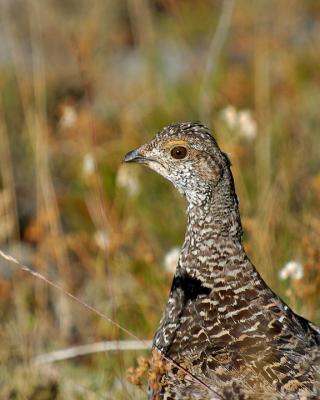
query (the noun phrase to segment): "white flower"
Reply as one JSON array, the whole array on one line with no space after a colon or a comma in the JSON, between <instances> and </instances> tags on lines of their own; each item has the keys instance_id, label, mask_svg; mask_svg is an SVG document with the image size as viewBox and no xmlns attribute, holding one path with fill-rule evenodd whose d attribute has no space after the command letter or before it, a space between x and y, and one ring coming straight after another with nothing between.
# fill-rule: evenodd
<instances>
[{"instance_id":1,"label":"white flower","mask_svg":"<svg viewBox=\"0 0 320 400\"><path fill-rule=\"evenodd\" d=\"M59 123L60 127L65 128L70 128L74 126L76 124L77 120L77 114L75 108L69 105L65 105L62 110L62 114Z\"/></svg>"},{"instance_id":2,"label":"white flower","mask_svg":"<svg viewBox=\"0 0 320 400\"><path fill-rule=\"evenodd\" d=\"M237 111L235 107L231 105L229 105L221 111L221 114L222 118L226 123L230 129L235 129L238 123L238 118Z\"/></svg>"},{"instance_id":3,"label":"white flower","mask_svg":"<svg viewBox=\"0 0 320 400\"><path fill-rule=\"evenodd\" d=\"M240 135L248 139L253 139L256 137L257 133L257 126L256 122L253 118L252 113L248 110L242 110L244 111L239 111L238 116L238 123L239 131Z\"/></svg>"},{"instance_id":4,"label":"white flower","mask_svg":"<svg viewBox=\"0 0 320 400\"><path fill-rule=\"evenodd\" d=\"M83 159L83 164L82 168L83 170L83 174L87 176L92 175L95 171L96 164L93 155L90 153L86 153Z\"/></svg>"},{"instance_id":5,"label":"white flower","mask_svg":"<svg viewBox=\"0 0 320 400\"><path fill-rule=\"evenodd\" d=\"M139 181L137 177L132 171L132 169L128 168L128 167L124 165L119 168L117 175L116 182L117 186L122 188L126 190L130 196L134 196L138 194L140 190L140 186Z\"/></svg>"},{"instance_id":6,"label":"white flower","mask_svg":"<svg viewBox=\"0 0 320 400\"><path fill-rule=\"evenodd\" d=\"M166 271L173 274L175 272L178 262L180 254L180 248L176 247L174 247L165 255L164 260L164 267Z\"/></svg>"},{"instance_id":7,"label":"white flower","mask_svg":"<svg viewBox=\"0 0 320 400\"><path fill-rule=\"evenodd\" d=\"M290 278L297 280L299 280L303 278L304 270L303 271L303 266L300 262L294 261L288 261L284 266L279 272L279 277L282 281L283 280Z\"/></svg>"},{"instance_id":8,"label":"white flower","mask_svg":"<svg viewBox=\"0 0 320 400\"><path fill-rule=\"evenodd\" d=\"M108 249L110 242L109 238L106 232L102 230L99 230L95 232L94 236L94 240L96 244L101 250L105 251Z\"/></svg>"},{"instance_id":9,"label":"white flower","mask_svg":"<svg viewBox=\"0 0 320 400\"><path fill-rule=\"evenodd\" d=\"M221 111L221 116L227 125L229 129L237 132L239 136L251 140L255 138L257 134L257 124L253 117L251 110L241 110L237 111L235 107L230 105Z\"/></svg>"}]
</instances>

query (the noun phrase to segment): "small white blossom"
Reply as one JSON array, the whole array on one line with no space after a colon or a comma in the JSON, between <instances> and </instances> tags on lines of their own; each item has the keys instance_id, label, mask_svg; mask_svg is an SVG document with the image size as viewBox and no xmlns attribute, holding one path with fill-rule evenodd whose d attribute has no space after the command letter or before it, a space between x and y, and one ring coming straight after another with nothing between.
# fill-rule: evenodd
<instances>
[{"instance_id":1,"label":"small white blossom","mask_svg":"<svg viewBox=\"0 0 320 400\"><path fill-rule=\"evenodd\" d=\"M230 129L235 129L238 123L238 116L237 111L234 106L230 105L229 105L221 111L221 114L222 118L226 123Z\"/></svg>"},{"instance_id":2,"label":"small white blossom","mask_svg":"<svg viewBox=\"0 0 320 400\"><path fill-rule=\"evenodd\" d=\"M109 238L106 232L102 230L99 230L95 232L94 236L94 240L96 244L101 250L105 251L108 249L110 242Z\"/></svg>"},{"instance_id":3,"label":"small white blossom","mask_svg":"<svg viewBox=\"0 0 320 400\"><path fill-rule=\"evenodd\" d=\"M236 132L241 137L251 140L255 138L257 134L257 124L253 117L251 110L241 110L237 111L235 107L230 105L221 111L221 117L227 125L229 129Z\"/></svg>"},{"instance_id":4,"label":"small white blossom","mask_svg":"<svg viewBox=\"0 0 320 400\"><path fill-rule=\"evenodd\" d=\"M77 115L76 111L74 107L69 105L65 105L62 110L62 114L60 119L59 124L61 128L71 128L76 124L77 120Z\"/></svg>"},{"instance_id":5,"label":"small white blossom","mask_svg":"<svg viewBox=\"0 0 320 400\"><path fill-rule=\"evenodd\" d=\"M130 196L134 196L138 194L140 190L140 186L138 178L132 171L131 169L124 165L119 168L117 175L116 182L117 186L122 188L126 190Z\"/></svg>"},{"instance_id":6,"label":"small white blossom","mask_svg":"<svg viewBox=\"0 0 320 400\"><path fill-rule=\"evenodd\" d=\"M299 280L303 278L304 270L303 271L303 266L300 262L294 261L288 261L284 266L279 272L279 276L281 280L284 280L290 278L297 280Z\"/></svg>"},{"instance_id":7,"label":"small white blossom","mask_svg":"<svg viewBox=\"0 0 320 400\"><path fill-rule=\"evenodd\" d=\"M95 171L96 163L95 165L95 160L92 154L90 153L86 153L83 159L83 174L87 176L92 175Z\"/></svg>"},{"instance_id":8,"label":"small white blossom","mask_svg":"<svg viewBox=\"0 0 320 400\"><path fill-rule=\"evenodd\" d=\"M176 247L174 247L165 255L164 260L164 267L166 271L173 274L175 272L178 262L180 254L180 248Z\"/></svg>"},{"instance_id":9,"label":"small white blossom","mask_svg":"<svg viewBox=\"0 0 320 400\"><path fill-rule=\"evenodd\" d=\"M239 111L238 116L238 121L239 131L240 135L248 139L253 139L256 137L257 133L257 126L256 122L253 118L252 113L248 110L242 110L244 111Z\"/></svg>"}]
</instances>

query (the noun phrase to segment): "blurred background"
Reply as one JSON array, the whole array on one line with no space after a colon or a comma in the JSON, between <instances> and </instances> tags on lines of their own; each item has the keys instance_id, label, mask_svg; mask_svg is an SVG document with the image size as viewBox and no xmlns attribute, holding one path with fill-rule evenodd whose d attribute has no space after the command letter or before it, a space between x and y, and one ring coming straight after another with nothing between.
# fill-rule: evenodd
<instances>
[{"instance_id":1,"label":"blurred background","mask_svg":"<svg viewBox=\"0 0 320 400\"><path fill-rule=\"evenodd\" d=\"M125 153L148 140L165 125L178 121L201 120L211 128L221 147L231 157L245 232L244 241L249 255L268 284L287 301L294 310L320 324L320 129L320 3L316 0L261 0L257 2L224 0L122 0L0 0L0 249L37 271L115 321L141 339L152 339L165 305L186 222L184 200L165 180L143 167L120 164ZM133 339L129 335L53 288L0 257L0 399L145 399L145 382L136 370L137 386L127 381L128 370L138 364L143 371L142 355L148 358L148 351L141 350L94 353L57 362L35 363L35 357L52 351L103 341Z\"/></svg>"}]
</instances>

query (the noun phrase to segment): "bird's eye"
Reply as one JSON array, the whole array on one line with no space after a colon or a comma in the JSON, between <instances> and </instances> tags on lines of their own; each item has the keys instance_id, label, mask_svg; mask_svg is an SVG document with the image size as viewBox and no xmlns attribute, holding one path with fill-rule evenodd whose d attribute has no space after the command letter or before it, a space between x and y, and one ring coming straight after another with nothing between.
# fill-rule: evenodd
<instances>
[{"instance_id":1,"label":"bird's eye","mask_svg":"<svg viewBox=\"0 0 320 400\"><path fill-rule=\"evenodd\" d=\"M186 157L187 153L187 149L185 147L181 146L177 146L173 148L172 148L171 152L171 156L176 159L182 159Z\"/></svg>"}]
</instances>

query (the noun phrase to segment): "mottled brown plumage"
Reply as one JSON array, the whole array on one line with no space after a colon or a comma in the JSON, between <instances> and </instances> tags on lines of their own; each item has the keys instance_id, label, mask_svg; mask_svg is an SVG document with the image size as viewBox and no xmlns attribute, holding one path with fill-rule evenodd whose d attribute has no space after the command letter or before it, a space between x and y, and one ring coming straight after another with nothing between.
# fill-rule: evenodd
<instances>
[{"instance_id":1,"label":"mottled brown plumage","mask_svg":"<svg viewBox=\"0 0 320 400\"><path fill-rule=\"evenodd\" d=\"M316 399L320 398L320 330L305 319L297 315L267 286L245 253L242 243L242 230L237 199L228 157L222 152L206 127L197 123L181 123L166 127L150 142L127 154L124 161L144 163L171 181L186 198L188 203L188 221L186 234L167 305L154 339L154 350L174 361L168 368L160 368L161 373L151 374L149 393L149 399Z\"/></svg>"}]
</instances>

